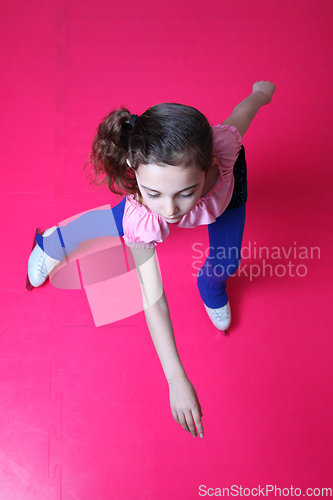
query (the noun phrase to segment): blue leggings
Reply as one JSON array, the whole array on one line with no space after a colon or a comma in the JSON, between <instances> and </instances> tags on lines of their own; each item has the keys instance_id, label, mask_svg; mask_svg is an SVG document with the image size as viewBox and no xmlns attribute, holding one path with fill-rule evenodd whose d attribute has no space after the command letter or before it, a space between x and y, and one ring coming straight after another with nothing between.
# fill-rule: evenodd
<instances>
[{"instance_id":1,"label":"blue leggings","mask_svg":"<svg viewBox=\"0 0 333 500\"><path fill-rule=\"evenodd\" d=\"M228 300L226 289L227 279L236 272L239 266L241 257L241 247L245 223L246 205L244 204L239 207L227 210L218 217L214 223L208 225L209 239L209 254L203 267L199 270L197 283L200 294L203 301L207 306L214 309L222 307L227 304Z\"/></svg>"},{"instance_id":2,"label":"blue leggings","mask_svg":"<svg viewBox=\"0 0 333 500\"><path fill-rule=\"evenodd\" d=\"M226 283L228 278L235 273L240 263L240 254L245 221L245 204L239 207L224 211L222 215L218 217L214 223L208 225L210 251L205 263L199 271L197 283L202 300L208 307L215 308L224 306L228 301L226 290ZM124 236L122 222L126 198L123 198L120 203L111 209L94 210L86 213L54 232L48 238L37 235L36 240L39 246L51 257L62 260L66 254L76 249L81 242L94 238L105 236Z\"/></svg>"},{"instance_id":3,"label":"blue leggings","mask_svg":"<svg viewBox=\"0 0 333 500\"><path fill-rule=\"evenodd\" d=\"M93 210L83 214L74 220L59 228L50 235L46 237L39 235L36 236L36 242L45 252L49 256L60 261L68 254L77 248L81 242L95 238L108 236L115 237L124 235L122 222L126 200L125 196L118 205L110 209Z\"/></svg>"}]
</instances>

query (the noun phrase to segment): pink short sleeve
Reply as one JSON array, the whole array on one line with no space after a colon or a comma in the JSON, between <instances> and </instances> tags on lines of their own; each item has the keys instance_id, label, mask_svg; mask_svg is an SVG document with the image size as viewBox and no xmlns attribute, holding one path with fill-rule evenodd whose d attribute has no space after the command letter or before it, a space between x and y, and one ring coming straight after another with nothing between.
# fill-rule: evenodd
<instances>
[{"instance_id":1,"label":"pink short sleeve","mask_svg":"<svg viewBox=\"0 0 333 500\"><path fill-rule=\"evenodd\" d=\"M213 133L213 153L216 158L224 177L226 175L227 177L226 181L228 181L230 175L233 171L233 167L241 147L242 138L235 126L223 125L217 125L212 127Z\"/></svg>"},{"instance_id":2,"label":"pink short sleeve","mask_svg":"<svg viewBox=\"0 0 333 500\"><path fill-rule=\"evenodd\" d=\"M169 234L169 228L167 223L159 216L135 200L133 195L128 195L126 200L123 220L124 240L127 246L137 249L143 249L154 248L159 243L164 241Z\"/></svg>"}]
</instances>

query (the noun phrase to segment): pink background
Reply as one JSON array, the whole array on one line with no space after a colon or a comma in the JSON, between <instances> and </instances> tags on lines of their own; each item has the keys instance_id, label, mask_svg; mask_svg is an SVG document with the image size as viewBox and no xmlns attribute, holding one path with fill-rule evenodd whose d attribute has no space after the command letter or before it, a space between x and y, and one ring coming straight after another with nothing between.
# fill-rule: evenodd
<instances>
[{"instance_id":1,"label":"pink background","mask_svg":"<svg viewBox=\"0 0 333 500\"><path fill-rule=\"evenodd\" d=\"M330 138L332 131L332 0L229 1L171 0L127 2L80 0L14 0L1 5L1 123L1 227L2 233L0 365L0 500L200 499L198 486L217 487L272 485L282 488L332 488L332 272L331 259L332 231ZM232 277L228 289L234 319L227 338L219 336L207 317L193 278L193 244L200 242L208 246L207 227L188 230L171 227L171 235L157 250L180 355L202 405L205 439L194 439L173 421L169 406L167 385L142 313L96 329L84 290L58 290L49 283L28 293L25 287L27 263L36 227L46 228L89 209L119 202L106 188L90 189L82 170L98 122L112 109L124 104L137 115L158 102L179 102L199 108L214 125L224 120L238 102L250 94L254 81L265 79L278 85L272 104L262 109L244 138L248 164L249 195L244 245L275 247L320 247L320 257L306 260L291 256L269 264L306 264L307 276ZM242 264L263 266L262 260L253 255Z\"/></svg>"}]
</instances>

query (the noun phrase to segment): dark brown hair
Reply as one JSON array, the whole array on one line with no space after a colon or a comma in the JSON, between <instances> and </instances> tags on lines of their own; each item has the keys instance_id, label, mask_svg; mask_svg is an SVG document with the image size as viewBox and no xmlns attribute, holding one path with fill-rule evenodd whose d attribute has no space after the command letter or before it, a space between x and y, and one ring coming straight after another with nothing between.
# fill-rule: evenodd
<instances>
[{"instance_id":1,"label":"dark brown hair","mask_svg":"<svg viewBox=\"0 0 333 500\"><path fill-rule=\"evenodd\" d=\"M163 103L150 108L137 118L133 127L129 122L131 115L128 109L122 108L112 111L99 125L93 143L89 161L92 166L92 184L107 184L109 189L116 194L139 193L135 173L139 166L153 163L162 166L169 165L186 167L190 165L195 165L207 172L213 158L213 139L211 127L204 115L195 108L175 103Z\"/></svg>"}]
</instances>

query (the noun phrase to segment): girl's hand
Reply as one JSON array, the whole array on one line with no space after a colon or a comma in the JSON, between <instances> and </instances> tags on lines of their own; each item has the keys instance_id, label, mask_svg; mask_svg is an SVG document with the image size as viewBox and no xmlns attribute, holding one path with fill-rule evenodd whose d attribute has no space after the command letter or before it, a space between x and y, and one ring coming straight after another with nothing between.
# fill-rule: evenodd
<instances>
[{"instance_id":1,"label":"girl's hand","mask_svg":"<svg viewBox=\"0 0 333 500\"><path fill-rule=\"evenodd\" d=\"M264 100L263 104L268 104L271 102L273 94L274 94L276 87L274 84L268 81L258 81L260 82L255 82L253 86L252 93L256 92L260 92L263 96L263 100Z\"/></svg>"},{"instance_id":2,"label":"girl's hand","mask_svg":"<svg viewBox=\"0 0 333 500\"><path fill-rule=\"evenodd\" d=\"M180 424L186 431L191 432L195 438L197 435L197 430L200 437L204 436L203 426L201 421L202 413L196 392L193 386L187 377L184 376L175 380L169 381L170 403L172 413L174 420Z\"/></svg>"}]
</instances>

